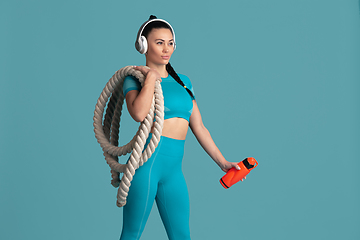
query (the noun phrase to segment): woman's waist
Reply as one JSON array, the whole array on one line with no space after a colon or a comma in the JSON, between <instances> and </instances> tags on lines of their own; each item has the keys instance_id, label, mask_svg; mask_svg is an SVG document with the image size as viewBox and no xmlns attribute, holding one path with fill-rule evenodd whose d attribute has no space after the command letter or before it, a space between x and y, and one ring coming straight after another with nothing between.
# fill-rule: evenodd
<instances>
[{"instance_id":1,"label":"woman's waist","mask_svg":"<svg viewBox=\"0 0 360 240\"><path fill-rule=\"evenodd\" d=\"M177 118L172 118L164 120L164 122L162 132L162 136L173 139L180 140L185 140L187 134L189 123L186 119L175 117ZM154 133L154 125L151 130L151 133Z\"/></svg>"}]
</instances>

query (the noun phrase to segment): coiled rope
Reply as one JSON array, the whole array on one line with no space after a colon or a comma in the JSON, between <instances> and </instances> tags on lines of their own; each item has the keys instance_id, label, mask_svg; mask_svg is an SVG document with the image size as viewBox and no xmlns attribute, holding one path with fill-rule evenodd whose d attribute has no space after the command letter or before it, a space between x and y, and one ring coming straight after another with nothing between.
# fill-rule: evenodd
<instances>
[{"instance_id":1,"label":"coiled rope","mask_svg":"<svg viewBox=\"0 0 360 240\"><path fill-rule=\"evenodd\" d=\"M116 203L119 208L126 204L126 198L136 169L143 165L151 156L158 144L162 133L164 118L164 103L162 89L159 80L156 80L153 100L149 112L144 120L142 121L136 134L130 142L123 146L118 147L120 120L122 108L124 100L123 87L123 82L126 76L131 75L137 78L143 87L145 77L140 71L136 70L131 66L127 66L117 71L108 82L104 88L96 104L94 114L93 121L95 136L104 153L105 159L111 169L112 178L111 183L114 187L118 187L117 199ZM117 157L131 153L127 164L120 164ZM144 150L145 143L153 126L154 126L152 137L146 149ZM108 101L108 103L103 121L104 110ZM120 181L119 177L120 173L124 173Z\"/></svg>"}]
</instances>

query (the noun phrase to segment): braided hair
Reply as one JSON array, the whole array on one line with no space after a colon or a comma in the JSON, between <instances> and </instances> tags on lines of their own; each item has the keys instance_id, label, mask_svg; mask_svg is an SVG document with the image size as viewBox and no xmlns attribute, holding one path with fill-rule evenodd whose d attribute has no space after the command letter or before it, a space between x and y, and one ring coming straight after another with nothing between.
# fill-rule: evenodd
<instances>
[{"instance_id":1,"label":"braided hair","mask_svg":"<svg viewBox=\"0 0 360 240\"><path fill-rule=\"evenodd\" d=\"M154 21L150 23L143 29L143 31L141 35L147 38L148 35L152 29L156 29L163 28L171 30L171 27L167 24L161 21ZM175 71L174 69L169 62L166 66L166 69L170 76L174 78L179 84L185 88L185 89L189 94L194 101L195 98L191 90L186 87L186 86ZM149 18L149 20L156 19L158 18L152 14Z\"/></svg>"},{"instance_id":2,"label":"braided hair","mask_svg":"<svg viewBox=\"0 0 360 240\"><path fill-rule=\"evenodd\" d=\"M191 90L186 87L186 86L180 78L173 68L169 62L166 66L166 69L169 74L182 86L184 87L191 97L193 101L195 98Z\"/></svg>"}]
</instances>

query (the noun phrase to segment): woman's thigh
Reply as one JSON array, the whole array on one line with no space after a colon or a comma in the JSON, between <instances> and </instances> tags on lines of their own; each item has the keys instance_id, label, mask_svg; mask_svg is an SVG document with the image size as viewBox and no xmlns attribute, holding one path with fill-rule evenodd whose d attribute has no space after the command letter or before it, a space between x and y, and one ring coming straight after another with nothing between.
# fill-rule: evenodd
<instances>
[{"instance_id":1,"label":"woman's thigh","mask_svg":"<svg viewBox=\"0 0 360 240\"><path fill-rule=\"evenodd\" d=\"M173 240L178 239L184 240L186 239L190 239L189 220L189 215L190 211L189 206L189 198L188 191L184 177L180 169L176 173L172 173L170 178L166 179L166 181L162 181L160 180L157 191L156 200L160 215L166 229L169 239Z\"/></svg>"},{"instance_id":2,"label":"woman's thigh","mask_svg":"<svg viewBox=\"0 0 360 240\"><path fill-rule=\"evenodd\" d=\"M144 165L137 169L132 181L131 180L131 185L128 193L126 205L123 208L123 227L122 234L120 239L138 239L141 235L143 231L151 210L155 197L157 191L158 181L157 172L154 166L156 162L156 152Z\"/></svg>"}]
</instances>

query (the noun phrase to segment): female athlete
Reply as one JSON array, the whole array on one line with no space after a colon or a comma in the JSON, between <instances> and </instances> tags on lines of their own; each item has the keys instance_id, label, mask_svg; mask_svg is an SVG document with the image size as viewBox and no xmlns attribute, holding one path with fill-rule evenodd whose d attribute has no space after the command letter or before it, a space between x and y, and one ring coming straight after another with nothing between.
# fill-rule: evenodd
<instances>
[{"instance_id":1,"label":"female athlete","mask_svg":"<svg viewBox=\"0 0 360 240\"><path fill-rule=\"evenodd\" d=\"M155 200L169 239L174 240L190 240L189 219L189 202L188 191L181 167L184 150L185 139L189 127L202 147L225 173L232 167L238 168L236 163L227 161L216 146L209 132L204 126L199 109L196 102L191 82L187 76L176 73L170 64L169 61L176 47L174 30L170 24L164 20L158 19L154 16L150 16L149 20L140 27L135 46L140 53L145 54L147 68L136 65L135 69L141 71L146 78L142 87L136 78L128 75L124 81L123 89L128 111L133 119L138 122L143 122L150 109L156 81L160 79L164 97L164 121L162 135L156 150L144 165L136 170L127 198L127 203L124 207L123 216L123 227L120 240L134 240L140 238L151 210L154 200ZM149 136L148 141L152 138Z\"/></svg>"}]
</instances>

